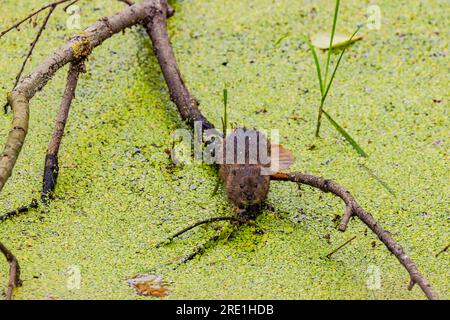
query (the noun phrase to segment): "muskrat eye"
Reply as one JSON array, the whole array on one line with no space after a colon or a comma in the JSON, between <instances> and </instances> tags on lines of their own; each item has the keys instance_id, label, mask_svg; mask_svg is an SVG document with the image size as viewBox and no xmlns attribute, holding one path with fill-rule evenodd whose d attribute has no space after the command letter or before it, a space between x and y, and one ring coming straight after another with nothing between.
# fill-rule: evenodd
<instances>
[{"instance_id":1,"label":"muskrat eye","mask_svg":"<svg viewBox=\"0 0 450 320\"><path fill-rule=\"evenodd\" d=\"M243 189L244 188L244 184L240 184L240 188Z\"/></svg>"},{"instance_id":2,"label":"muskrat eye","mask_svg":"<svg viewBox=\"0 0 450 320\"><path fill-rule=\"evenodd\" d=\"M255 188L259 187L257 186L259 185L255 183L253 186Z\"/></svg>"}]
</instances>

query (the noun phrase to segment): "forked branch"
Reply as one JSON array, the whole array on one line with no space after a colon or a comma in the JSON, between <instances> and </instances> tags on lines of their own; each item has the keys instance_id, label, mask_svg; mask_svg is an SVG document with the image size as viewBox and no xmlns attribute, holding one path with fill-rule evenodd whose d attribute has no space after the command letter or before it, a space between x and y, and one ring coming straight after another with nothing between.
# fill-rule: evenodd
<instances>
[{"instance_id":1,"label":"forked branch","mask_svg":"<svg viewBox=\"0 0 450 320\"><path fill-rule=\"evenodd\" d=\"M431 286L422 274L418 270L415 264L406 254L401 246L392 237L390 233L381 227L371 214L365 211L356 201L348 190L331 180L302 173L278 173L271 176L271 180L286 181L290 181L308 185L326 192L332 193L342 199L346 205L346 210L339 228L342 232L345 230L351 215L357 216L368 228L372 230L385 245L395 256L410 275L410 284L407 289L411 290L413 285L417 283L428 298L434 300L439 298Z\"/></svg>"}]
</instances>

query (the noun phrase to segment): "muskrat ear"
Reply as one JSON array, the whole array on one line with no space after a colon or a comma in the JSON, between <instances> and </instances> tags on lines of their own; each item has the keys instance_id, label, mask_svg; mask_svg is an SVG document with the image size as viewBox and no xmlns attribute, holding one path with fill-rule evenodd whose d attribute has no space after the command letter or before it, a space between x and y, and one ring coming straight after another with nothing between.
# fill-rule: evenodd
<instances>
[{"instance_id":1,"label":"muskrat ear","mask_svg":"<svg viewBox=\"0 0 450 320\"><path fill-rule=\"evenodd\" d=\"M278 161L278 164L279 170L284 170L289 168L293 163L295 159L291 151L285 148L281 145L275 144L271 144L271 161Z\"/></svg>"}]
</instances>

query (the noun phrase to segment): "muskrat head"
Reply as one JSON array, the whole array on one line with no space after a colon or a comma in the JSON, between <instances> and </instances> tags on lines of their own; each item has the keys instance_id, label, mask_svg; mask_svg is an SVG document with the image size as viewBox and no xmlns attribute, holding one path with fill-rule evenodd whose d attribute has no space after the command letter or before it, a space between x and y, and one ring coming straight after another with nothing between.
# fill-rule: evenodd
<instances>
[{"instance_id":1,"label":"muskrat head","mask_svg":"<svg viewBox=\"0 0 450 320\"><path fill-rule=\"evenodd\" d=\"M267 198L270 180L269 176L263 176L259 174L255 174L255 170L240 168L242 170L236 169L232 170L230 185L232 186L228 192L229 197L232 202L240 208L261 203Z\"/></svg>"}]
</instances>

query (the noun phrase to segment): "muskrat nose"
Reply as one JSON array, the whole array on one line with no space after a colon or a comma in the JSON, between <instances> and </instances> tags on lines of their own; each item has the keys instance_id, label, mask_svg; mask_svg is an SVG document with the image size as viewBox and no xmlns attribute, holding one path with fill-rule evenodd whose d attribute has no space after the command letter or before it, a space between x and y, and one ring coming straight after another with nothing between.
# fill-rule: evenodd
<instances>
[{"instance_id":1,"label":"muskrat nose","mask_svg":"<svg viewBox=\"0 0 450 320\"><path fill-rule=\"evenodd\" d=\"M254 195L251 193L244 193L245 197L248 201L250 201L254 199Z\"/></svg>"}]
</instances>

